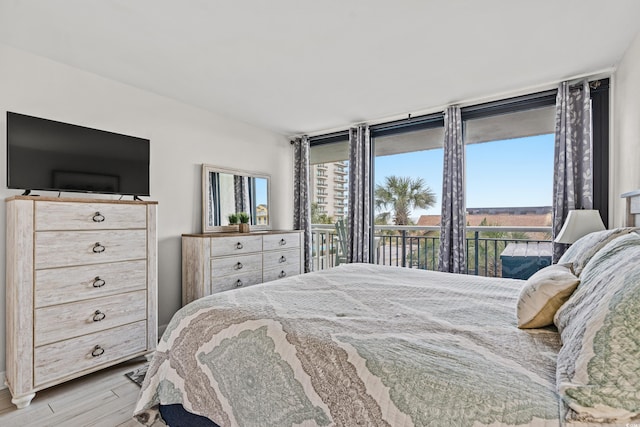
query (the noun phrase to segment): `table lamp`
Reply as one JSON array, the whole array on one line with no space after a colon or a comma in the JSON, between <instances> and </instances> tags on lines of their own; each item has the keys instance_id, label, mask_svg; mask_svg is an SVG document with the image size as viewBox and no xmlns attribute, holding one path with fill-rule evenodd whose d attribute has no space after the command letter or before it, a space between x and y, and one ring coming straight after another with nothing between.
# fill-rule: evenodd
<instances>
[{"instance_id":1,"label":"table lamp","mask_svg":"<svg viewBox=\"0 0 640 427\"><path fill-rule=\"evenodd\" d=\"M592 232L604 230L606 229L600 216L599 211L595 210L570 210L563 226L559 233L554 240L557 243L571 244L587 234Z\"/></svg>"}]
</instances>

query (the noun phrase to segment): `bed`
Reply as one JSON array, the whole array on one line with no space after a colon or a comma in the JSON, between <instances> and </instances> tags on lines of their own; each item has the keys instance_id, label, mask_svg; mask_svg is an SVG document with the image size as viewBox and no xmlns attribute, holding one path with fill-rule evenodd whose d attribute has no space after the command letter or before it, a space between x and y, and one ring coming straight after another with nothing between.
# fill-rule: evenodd
<instances>
[{"instance_id":1,"label":"bed","mask_svg":"<svg viewBox=\"0 0 640 427\"><path fill-rule=\"evenodd\" d=\"M640 237L629 228L594 233L575 243L559 263L525 280L480 277L366 264L351 264L198 299L177 312L165 331L149 367L134 414L139 422L150 426L161 415L170 425L243 426L574 426L611 425L632 426L640 413L640 315Z\"/></svg>"}]
</instances>

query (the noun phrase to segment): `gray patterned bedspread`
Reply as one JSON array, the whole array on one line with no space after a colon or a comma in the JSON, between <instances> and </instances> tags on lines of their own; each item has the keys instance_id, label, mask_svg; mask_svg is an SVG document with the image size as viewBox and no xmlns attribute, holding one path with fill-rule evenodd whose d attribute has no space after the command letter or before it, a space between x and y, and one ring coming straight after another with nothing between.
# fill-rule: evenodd
<instances>
[{"instance_id":1,"label":"gray patterned bedspread","mask_svg":"<svg viewBox=\"0 0 640 427\"><path fill-rule=\"evenodd\" d=\"M523 281L451 274L365 264L352 264L203 298L183 307L169 323L150 365L135 412L136 418L149 426L158 417L158 404L182 404L186 410L209 418L221 426L461 426L557 426L563 424L555 383L556 355L560 346L558 333L550 329L520 330L516 327L515 306Z\"/></svg>"}]
</instances>

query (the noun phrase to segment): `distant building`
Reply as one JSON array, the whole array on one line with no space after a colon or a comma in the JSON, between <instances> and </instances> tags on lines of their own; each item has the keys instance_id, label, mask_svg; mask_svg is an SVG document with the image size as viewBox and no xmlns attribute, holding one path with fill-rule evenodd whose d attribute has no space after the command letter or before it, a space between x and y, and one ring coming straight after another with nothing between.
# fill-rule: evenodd
<instances>
[{"instance_id":1,"label":"distant building","mask_svg":"<svg viewBox=\"0 0 640 427\"><path fill-rule=\"evenodd\" d=\"M514 215L529 215L533 214L537 215L552 214L552 206L539 206L537 207L502 207L480 208L467 208L467 215L497 215L501 214Z\"/></svg>"},{"instance_id":2,"label":"distant building","mask_svg":"<svg viewBox=\"0 0 640 427\"><path fill-rule=\"evenodd\" d=\"M552 224L552 208L548 206L541 207L516 207L494 208L467 208L466 222L468 226L479 226L484 220L486 225L491 226L517 227L521 226L540 227L550 227ZM424 226L440 226L441 215L422 215L418 220L417 225ZM531 237L535 239L544 238L543 233L529 233Z\"/></svg>"},{"instance_id":3,"label":"distant building","mask_svg":"<svg viewBox=\"0 0 640 427\"><path fill-rule=\"evenodd\" d=\"M347 205L348 189L347 184L348 168L346 160L330 163L323 163L311 165L310 180L311 202L317 204L318 208L318 214L325 214L335 220L344 219L346 213Z\"/></svg>"},{"instance_id":4,"label":"distant building","mask_svg":"<svg viewBox=\"0 0 640 427\"><path fill-rule=\"evenodd\" d=\"M263 204L259 204L256 208L256 225L268 225L268 208L267 206Z\"/></svg>"}]
</instances>

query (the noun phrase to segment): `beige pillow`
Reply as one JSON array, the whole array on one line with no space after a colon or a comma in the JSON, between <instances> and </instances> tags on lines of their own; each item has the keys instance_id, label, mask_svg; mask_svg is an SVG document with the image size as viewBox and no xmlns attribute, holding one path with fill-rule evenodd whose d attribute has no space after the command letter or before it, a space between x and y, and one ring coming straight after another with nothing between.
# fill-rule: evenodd
<instances>
[{"instance_id":1,"label":"beige pillow","mask_svg":"<svg viewBox=\"0 0 640 427\"><path fill-rule=\"evenodd\" d=\"M531 276L521 291L517 306L518 328L539 328L553 324L553 319L556 312L561 305L566 302L578 285L580 281L573 273L571 269L572 263L551 265L540 270Z\"/></svg>"}]
</instances>

